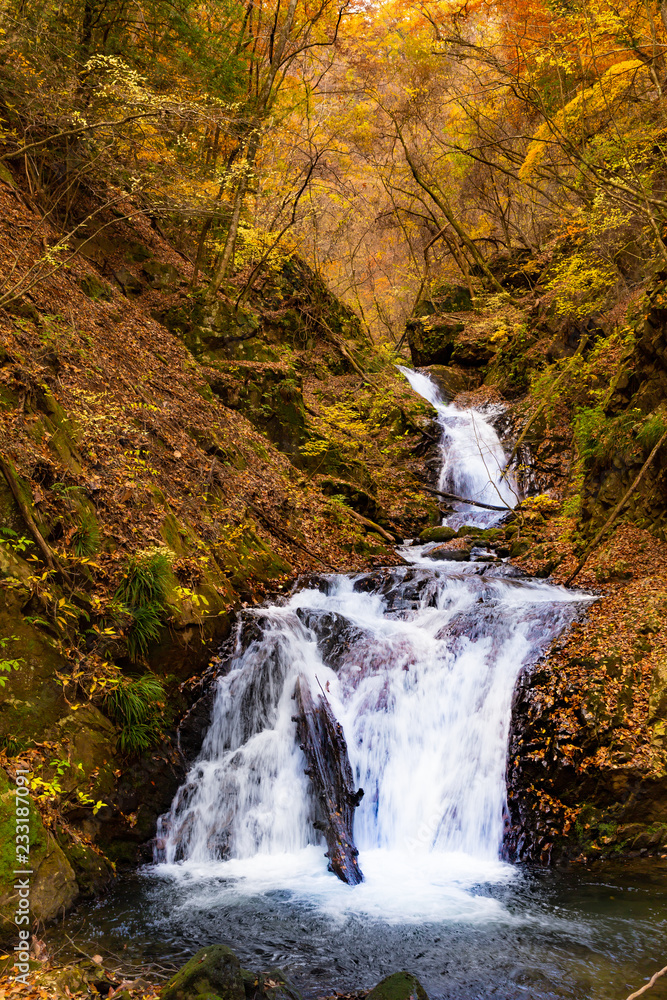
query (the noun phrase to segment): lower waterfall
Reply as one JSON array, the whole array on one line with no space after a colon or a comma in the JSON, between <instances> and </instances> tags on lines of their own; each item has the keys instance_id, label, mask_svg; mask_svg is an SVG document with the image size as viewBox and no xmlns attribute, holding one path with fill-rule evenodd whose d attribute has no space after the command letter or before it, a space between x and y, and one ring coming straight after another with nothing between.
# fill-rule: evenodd
<instances>
[{"instance_id":1,"label":"lower waterfall","mask_svg":"<svg viewBox=\"0 0 667 1000\"><path fill-rule=\"evenodd\" d=\"M572 617L578 602L571 592L541 583L494 576L484 564L472 564L467 572L408 567L355 577L321 578L318 588L301 589L284 604L244 615L229 672L219 680L212 722L199 757L158 831L166 861L205 862L295 852L322 839L313 825L314 807L303 755L295 736L293 689L299 675L307 677L313 691L323 688L345 734L356 783L366 791L355 817L355 841L361 853L374 849L413 853L460 852L482 859L498 859L502 839L505 796L505 761L512 692L517 676L526 663L533 662Z\"/></svg>"},{"instance_id":2,"label":"lower waterfall","mask_svg":"<svg viewBox=\"0 0 667 1000\"><path fill-rule=\"evenodd\" d=\"M354 576L321 576L282 603L244 614L238 625L235 649L225 674L218 681L212 721L200 755L157 828L158 859L167 865L206 866L272 858L289 867L287 859L307 850L324 853L322 834L315 825L316 803L296 734L293 693L299 676L326 697L345 735L355 782L366 792L355 816L354 835L362 870L381 866L377 852L384 852L394 866L439 866L456 856L463 865L498 862L503 838L506 751L513 689L519 673L539 656L576 613L583 597L546 583L523 578L509 566L478 561L443 565L428 559L429 545L404 548L403 553L415 565ZM411 383L436 406L443 437L442 486L475 500L513 507L517 501L515 481L506 473L503 449L486 415L445 405L426 376L404 370ZM449 520L490 524L503 514L461 506Z\"/></svg>"}]
</instances>

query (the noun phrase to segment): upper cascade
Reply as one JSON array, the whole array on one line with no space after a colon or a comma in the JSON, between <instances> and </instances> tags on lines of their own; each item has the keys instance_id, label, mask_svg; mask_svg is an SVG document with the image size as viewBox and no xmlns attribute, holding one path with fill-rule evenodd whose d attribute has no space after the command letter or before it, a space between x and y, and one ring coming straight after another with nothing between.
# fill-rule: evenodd
<instances>
[{"instance_id":1,"label":"upper cascade","mask_svg":"<svg viewBox=\"0 0 667 1000\"><path fill-rule=\"evenodd\" d=\"M441 430L441 466L437 488L446 493L492 506L504 508L508 511L514 508L520 500L516 478L507 467L507 460L502 445L490 419L495 415L493 410L463 409L445 402L435 383L427 375L399 365L399 370L403 373L415 391L430 402L435 409ZM504 516L502 511L491 511L454 501L454 513L447 517L446 523L455 528L466 524L489 528Z\"/></svg>"}]
</instances>

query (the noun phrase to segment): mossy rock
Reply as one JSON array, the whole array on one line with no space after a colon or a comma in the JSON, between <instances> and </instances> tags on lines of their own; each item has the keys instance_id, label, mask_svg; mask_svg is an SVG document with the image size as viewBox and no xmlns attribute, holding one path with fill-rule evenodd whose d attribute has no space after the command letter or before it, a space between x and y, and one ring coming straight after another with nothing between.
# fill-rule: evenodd
<instances>
[{"instance_id":1,"label":"mossy rock","mask_svg":"<svg viewBox=\"0 0 667 1000\"><path fill-rule=\"evenodd\" d=\"M216 996L223 1000L245 1000L244 982L238 958L231 949L223 945L215 945L199 950L188 962L163 988L160 1000L202 1000L206 997Z\"/></svg>"},{"instance_id":2,"label":"mossy rock","mask_svg":"<svg viewBox=\"0 0 667 1000\"><path fill-rule=\"evenodd\" d=\"M156 260L150 260L144 264L142 270L144 275L155 290L168 292L177 290L184 280L178 271L172 264L160 262Z\"/></svg>"},{"instance_id":3,"label":"mossy rock","mask_svg":"<svg viewBox=\"0 0 667 1000\"><path fill-rule=\"evenodd\" d=\"M405 971L401 971L388 976L372 989L366 1000L428 1000L428 995L416 976Z\"/></svg>"},{"instance_id":4,"label":"mossy rock","mask_svg":"<svg viewBox=\"0 0 667 1000\"><path fill-rule=\"evenodd\" d=\"M29 854L32 873L30 877L30 914L33 921L48 921L71 906L78 895L78 887L73 869L53 836L44 828L40 815L31 799L28 799L29 815ZM13 873L18 866L15 852L16 822L15 792L4 770L0 769L0 887L0 939L15 935L14 915L19 897L13 888L15 881Z\"/></svg>"},{"instance_id":5,"label":"mossy rock","mask_svg":"<svg viewBox=\"0 0 667 1000\"><path fill-rule=\"evenodd\" d=\"M115 876L112 863L84 843L74 843L68 840L65 835L61 834L57 838L60 847L75 873L78 887L82 896L90 898L100 895Z\"/></svg>"},{"instance_id":6,"label":"mossy rock","mask_svg":"<svg viewBox=\"0 0 667 1000\"><path fill-rule=\"evenodd\" d=\"M317 484L326 496L344 496L348 506L358 513L384 527L388 527L388 521L385 513L374 496L361 488L344 480L331 477L322 477Z\"/></svg>"},{"instance_id":7,"label":"mossy rock","mask_svg":"<svg viewBox=\"0 0 667 1000\"><path fill-rule=\"evenodd\" d=\"M428 528L421 532L419 538L422 543L435 542L447 542L453 539L457 534L456 530L448 526L438 526L436 527Z\"/></svg>"},{"instance_id":8,"label":"mossy rock","mask_svg":"<svg viewBox=\"0 0 667 1000\"><path fill-rule=\"evenodd\" d=\"M147 247L140 243L136 242L129 242L125 244L125 258L131 262L141 262L146 261L152 258L153 254Z\"/></svg>"},{"instance_id":9,"label":"mossy rock","mask_svg":"<svg viewBox=\"0 0 667 1000\"><path fill-rule=\"evenodd\" d=\"M419 319L415 318L409 320L406 327L408 342L413 364L417 367L421 367L435 365L448 366L452 359L459 335L464 331L464 325L456 320L432 317Z\"/></svg>"},{"instance_id":10,"label":"mossy rock","mask_svg":"<svg viewBox=\"0 0 667 1000\"><path fill-rule=\"evenodd\" d=\"M456 533L456 537L460 538L467 537L478 537L484 535L484 529L477 526L463 525Z\"/></svg>"},{"instance_id":11,"label":"mossy rock","mask_svg":"<svg viewBox=\"0 0 667 1000\"><path fill-rule=\"evenodd\" d=\"M255 364L239 362L225 364L219 363L208 379L212 392L229 408L239 411L280 450L289 455L298 465L302 465L301 450L307 439L302 377L294 370L275 364Z\"/></svg>"},{"instance_id":12,"label":"mossy rock","mask_svg":"<svg viewBox=\"0 0 667 1000\"><path fill-rule=\"evenodd\" d=\"M24 618L21 609L26 600L26 592L22 587L2 586L0 593L0 636L16 637L16 641L8 645L5 652L7 656L21 661L19 669L7 675L0 703L0 735L4 740L23 741L32 739L38 733L40 739L49 738L55 724L67 709L61 688L54 679L57 672L64 673L69 669L69 663L51 644L46 636Z\"/></svg>"},{"instance_id":13,"label":"mossy rock","mask_svg":"<svg viewBox=\"0 0 667 1000\"><path fill-rule=\"evenodd\" d=\"M473 307L470 291L467 287L456 285L444 284L433 292L429 299L425 299L415 308L415 315L420 317L432 314L470 311Z\"/></svg>"},{"instance_id":14,"label":"mossy rock","mask_svg":"<svg viewBox=\"0 0 667 1000\"><path fill-rule=\"evenodd\" d=\"M79 283L82 290L86 296L94 301L100 300L109 302L113 300L113 291L109 285L92 274L84 276Z\"/></svg>"}]
</instances>

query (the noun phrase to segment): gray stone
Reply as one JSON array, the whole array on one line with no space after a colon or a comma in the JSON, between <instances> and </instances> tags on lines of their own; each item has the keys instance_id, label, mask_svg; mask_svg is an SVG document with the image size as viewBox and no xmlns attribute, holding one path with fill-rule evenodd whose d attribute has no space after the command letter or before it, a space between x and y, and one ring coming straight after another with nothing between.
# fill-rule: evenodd
<instances>
[{"instance_id":1,"label":"gray stone","mask_svg":"<svg viewBox=\"0 0 667 1000\"><path fill-rule=\"evenodd\" d=\"M470 557L470 549L456 549L448 548L444 545L435 548L426 554L428 558L439 561L453 561L458 562L469 561Z\"/></svg>"}]
</instances>

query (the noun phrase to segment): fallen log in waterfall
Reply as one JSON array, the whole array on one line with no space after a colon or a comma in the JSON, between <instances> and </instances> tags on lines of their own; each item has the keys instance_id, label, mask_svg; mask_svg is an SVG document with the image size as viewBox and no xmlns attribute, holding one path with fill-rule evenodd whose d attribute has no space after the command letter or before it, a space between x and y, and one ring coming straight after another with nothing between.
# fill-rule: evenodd
<instances>
[{"instance_id":1,"label":"fallen log in waterfall","mask_svg":"<svg viewBox=\"0 0 667 1000\"><path fill-rule=\"evenodd\" d=\"M363 795L363 789L355 790L347 746L341 725L337 721L323 692L314 700L307 679L302 676L297 679L294 697L298 706L297 723L299 739L308 765L306 771L316 791L321 817L315 825L324 832L328 847L329 869L347 884L355 885L364 880L357 861L358 851L354 845L352 832L354 812Z\"/></svg>"}]
</instances>

